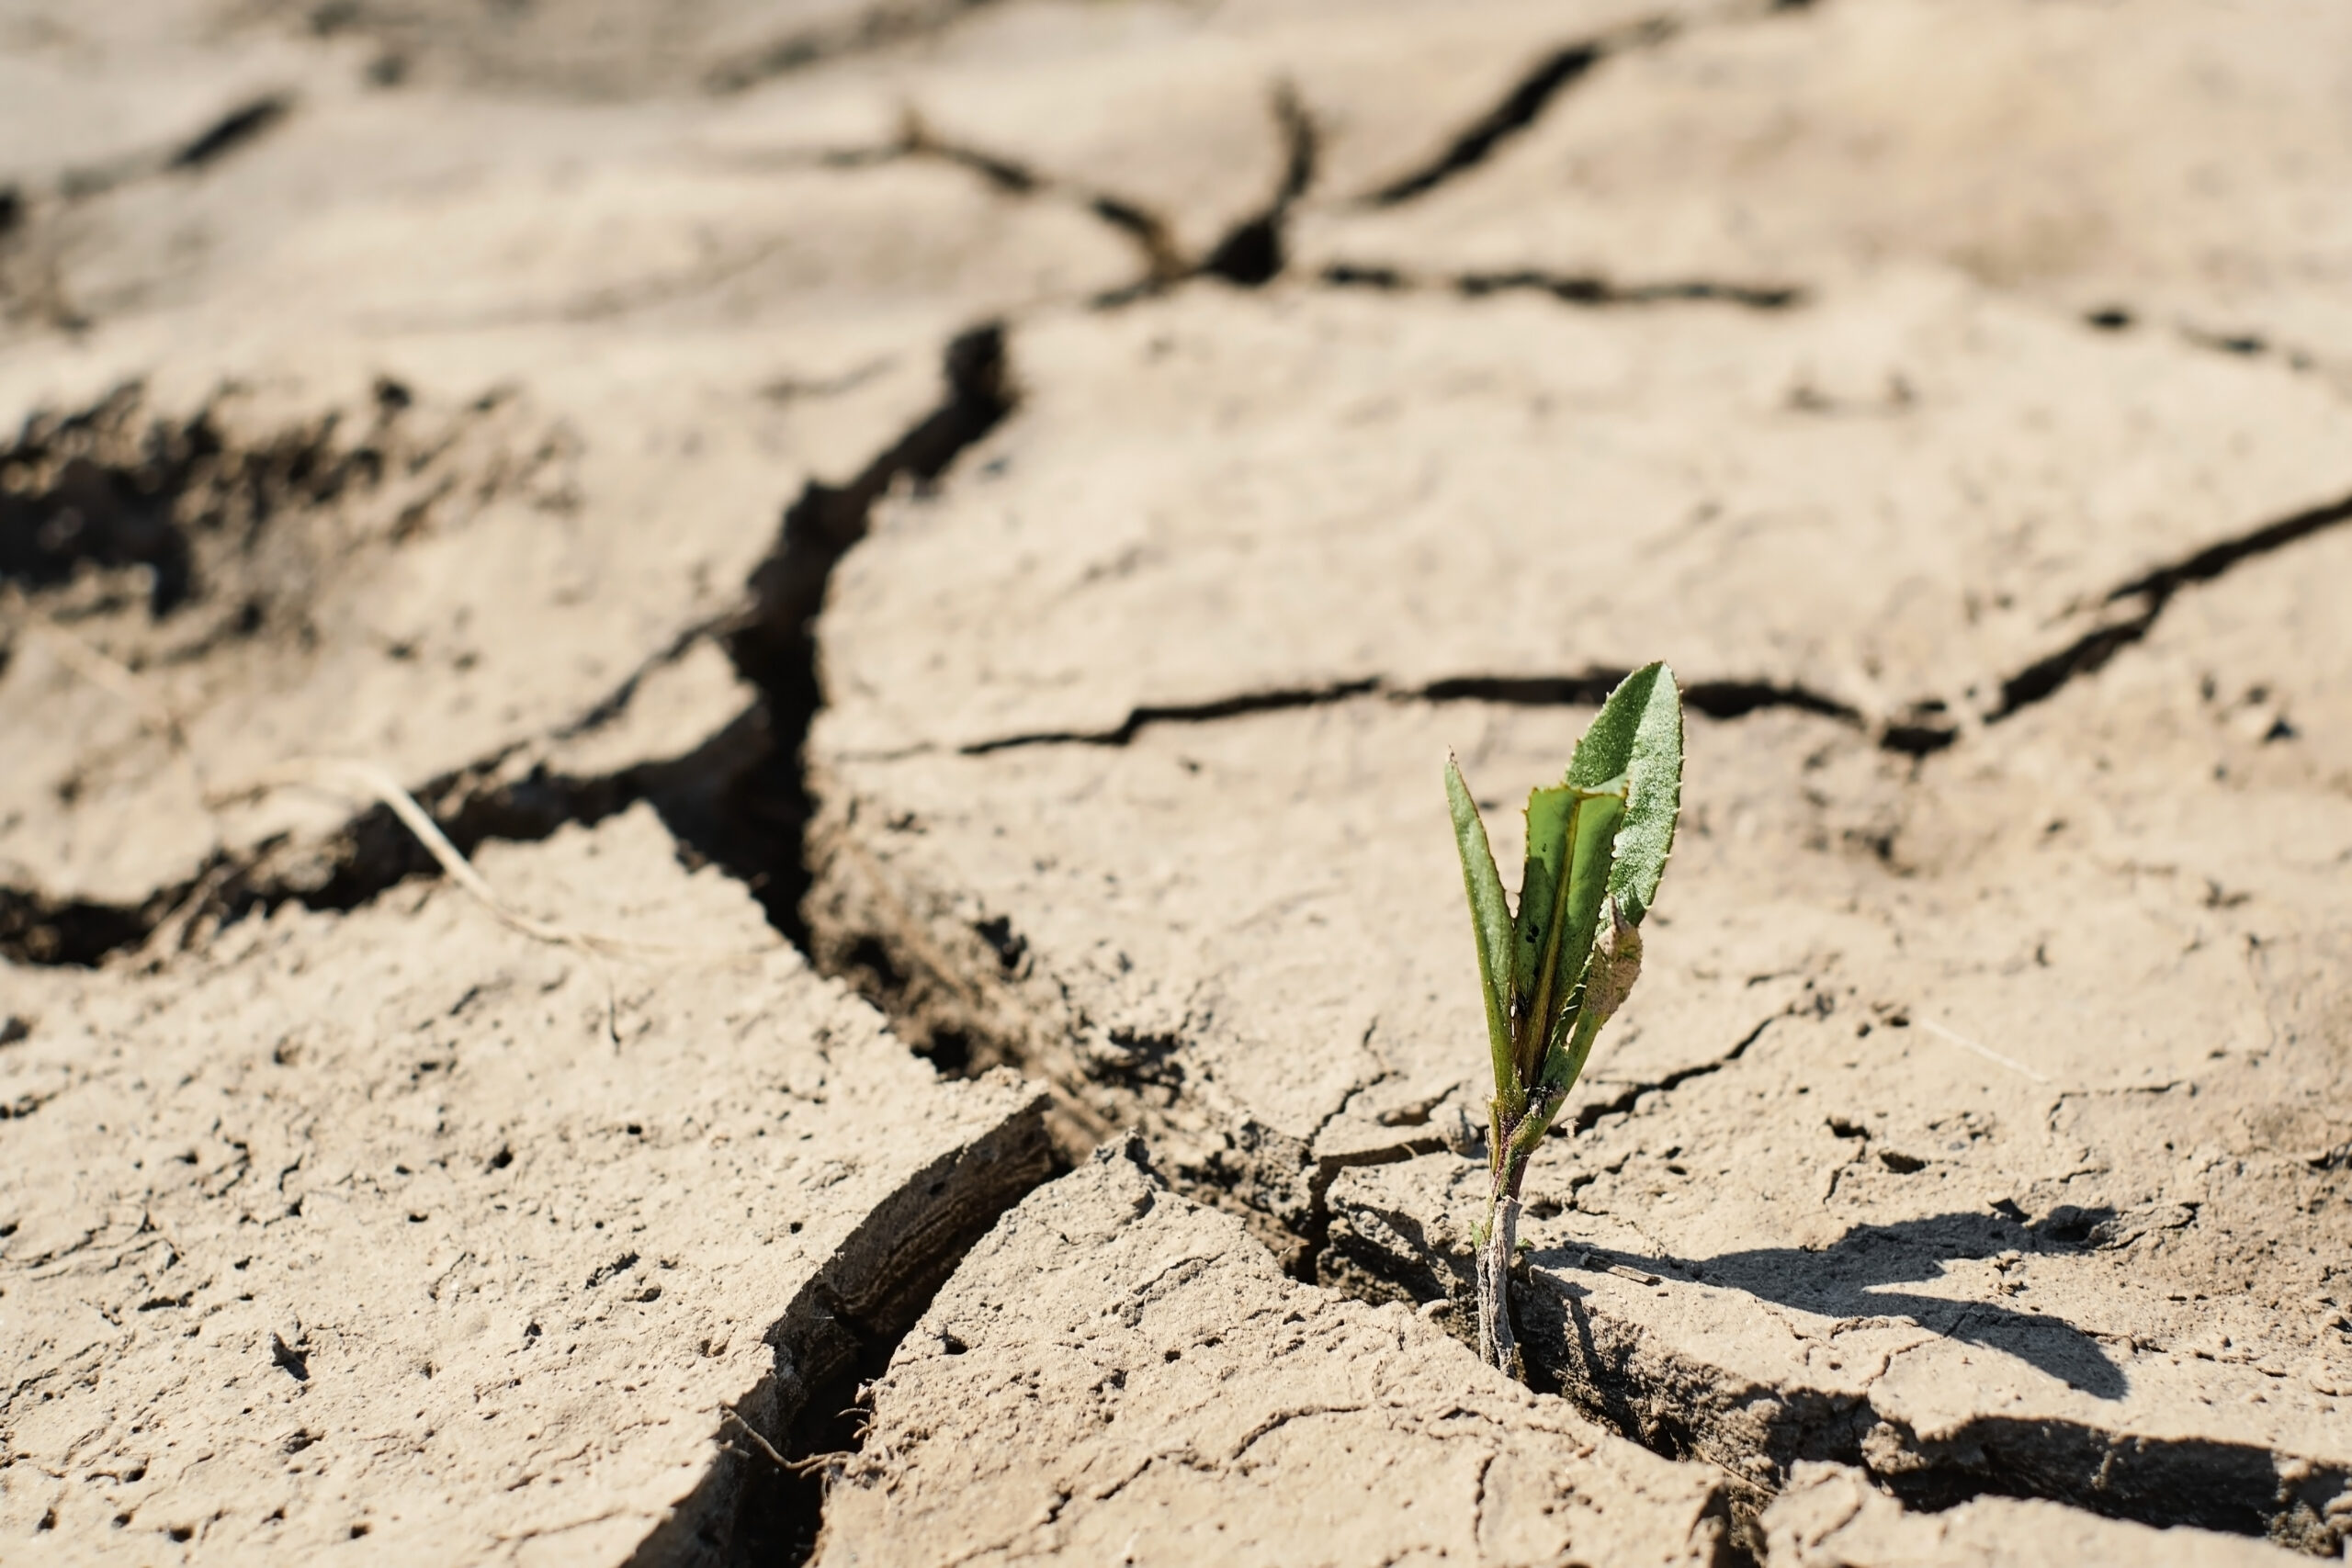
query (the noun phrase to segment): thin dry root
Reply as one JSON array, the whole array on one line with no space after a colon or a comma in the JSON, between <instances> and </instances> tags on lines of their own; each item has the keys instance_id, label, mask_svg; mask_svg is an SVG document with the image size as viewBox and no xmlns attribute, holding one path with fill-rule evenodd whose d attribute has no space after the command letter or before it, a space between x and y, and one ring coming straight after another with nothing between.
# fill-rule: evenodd
<instances>
[{"instance_id":1,"label":"thin dry root","mask_svg":"<svg viewBox=\"0 0 2352 1568\"><path fill-rule=\"evenodd\" d=\"M538 920L506 903L452 843L417 801L384 768L354 759L298 759L258 778L237 794L247 796L290 784L332 788L337 782L357 788L379 801L418 839L451 881L473 897L503 924L532 939L580 951L596 968L606 990L606 1032L614 1045L619 1046L616 987L606 960L613 957L684 958L723 963L762 957L774 949L729 951L700 950L613 938Z\"/></svg>"}]
</instances>

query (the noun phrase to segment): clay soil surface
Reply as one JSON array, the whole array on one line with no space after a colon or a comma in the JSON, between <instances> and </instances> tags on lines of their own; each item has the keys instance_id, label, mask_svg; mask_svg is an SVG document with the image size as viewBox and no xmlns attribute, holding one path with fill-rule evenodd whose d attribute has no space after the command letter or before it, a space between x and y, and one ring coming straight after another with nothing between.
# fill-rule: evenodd
<instances>
[{"instance_id":1,"label":"clay soil surface","mask_svg":"<svg viewBox=\"0 0 2352 1568\"><path fill-rule=\"evenodd\" d=\"M0 0L0 1562L858 1564L2284 1565L2352 1555L2352 9L2331 0ZM1523 791L1549 781L1615 679L1663 656L1689 707L1686 808L1637 988L1532 1164L1516 1301L1525 1386L1473 1354L1470 1232L1485 1193L1485 1049L1439 766L1457 752L1511 866Z\"/></svg>"}]
</instances>

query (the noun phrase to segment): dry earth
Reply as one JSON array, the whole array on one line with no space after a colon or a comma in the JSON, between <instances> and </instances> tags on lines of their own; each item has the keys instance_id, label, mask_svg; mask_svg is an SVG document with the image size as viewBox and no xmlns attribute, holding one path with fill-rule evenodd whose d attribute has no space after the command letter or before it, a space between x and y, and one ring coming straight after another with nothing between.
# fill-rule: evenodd
<instances>
[{"instance_id":1,"label":"dry earth","mask_svg":"<svg viewBox=\"0 0 2352 1568\"><path fill-rule=\"evenodd\" d=\"M96 7L0 0L0 1557L11 1562L1114 1562L2287 1563L2352 1552L2352 29L2326 0L797 1L143 0ZM1692 708L1685 820L1638 989L1534 1167L1519 1303L1533 1390L1503 1382L1460 1343L1483 1138L1473 971L1437 777L1454 749L1504 840L1619 671L1666 656Z\"/></svg>"}]
</instances>

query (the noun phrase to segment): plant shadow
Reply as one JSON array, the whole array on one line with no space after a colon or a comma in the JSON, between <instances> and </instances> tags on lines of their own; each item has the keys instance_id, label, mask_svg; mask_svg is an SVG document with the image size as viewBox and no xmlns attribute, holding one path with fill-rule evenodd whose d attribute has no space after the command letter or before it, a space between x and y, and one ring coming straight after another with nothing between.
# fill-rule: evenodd
<instances>
[{"instance_id":1,"label":"plant shadow","mask_svg":"<svg viewBox=\"0 0 2352 1568\"><path fill-rule=\"evenodd\" d=\"M1550 1267L1666 1269L1697 1281L1723 1286L1806 1312L1834 1318L1902 1317L1940 1336L2003 1352L2101 1400L2120 1400L2129 1390L2128 1377L2095 1337L2050 1313L1984 1301L1963 1301L1883 1287L1938 1279L1950 1262L1984 1260L2012 1250L2027 1256L2079 1253L2095 1245L2114 1211L2067 1206L2029 1224L2013 1213L1948 1213L1890 1224L1859 1224L1825 1248L1771 1247L1737 1251L1702 1258L1648 1258L1577 1245L1536 1252L1530 1261Z\"/></svg>"}]
</instances>

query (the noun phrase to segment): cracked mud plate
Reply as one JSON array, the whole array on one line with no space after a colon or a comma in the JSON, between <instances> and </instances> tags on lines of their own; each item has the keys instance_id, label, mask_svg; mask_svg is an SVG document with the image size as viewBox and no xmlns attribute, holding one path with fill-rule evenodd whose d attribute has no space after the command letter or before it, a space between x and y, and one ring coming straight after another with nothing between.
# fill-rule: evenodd
<instances>
[{"instance_id":1,"label":"cracked mud plate","mask_svg":"<svg viewBox=\"0 0 2352 1568\"><path fill-rule=\"evenodd\" d=\"M1752 312L1708 305L1585 313L1534 300L1196 290L1115 315L1052 315L1012 335L1012 356L1024 401L939 502L885 508L869 543L842 562L824 632L829 690L820 755L855 758L1129 738L1140 725L1375 691L1398 695L1598 702L1613 675L1667 652L1700 711L1724 716L1779 703L1859 721L1914 751L2044 697L2064 677L2046 661L2154 614L2208 553L2310 513L2316 529L2349 515L2341 404L2322 384L2154 341L2119 342L1947 277L1905 274L1805 308Z\"/></svg>"},{"instance_id":2,"label":"cracked mud plate","mask_svg":"<svg viewBox=\"0 0 2352 1568\"><path fill-rule=\"evenodd\" d=\"M690 1562L724 1547L754 1454L729 1415L774 1438L871 1342L899 1333L966 1244L1047 1168L1036 1091L1008 1077L941 1085L865 1009L812 975L717 873L682 871L670 838L642 807L594 829L482 855L482 873L531 913L650 946L604 960L516 935L454 887L406 886L344 918L287 909L149 977L6 971L8 1006L28 1032L0 1055L0 1281L12 1370L0 1529L12 1541L141 1562L311 1557L334 1548L378 1562Z\"/></svg>"},{"instance_id":3,"label":"cracked mud plate","mask_svg":"<svg viewBox=\"0 0 2352 1568\"><path fill-rule=\"evenodd\" d=\"M797 493L854 484L866 462L936 411L940 344L994 312L1114 288L1132 270L1125 243L1084 215L1013 200L950 167L835 168L802 156L842 130L889 119L872 85L654 109L630 103L515 105L438 89L387 98L331 46L277 66L305 87L250 101L253 72L279 53L161 25L150 34L101 29L17 62L59 93L120 108L156 75L208 83L239 132L210 153L99 152L74 134L17 136L0 186L0 337L40 347L0 360L1 723L15 743L0 781L0 948L22 958L85 961L143 935L194 891L220 903L247 886L347 907L421 863L399 842L349 842L363 801L258 785L301 759L362 757L460 829L524 836L655 793L670 816L702 811L769 747L768 723L719 648L757 618L747 579L778 550L778 517Z\"/></svg>"},{"instance_id":4,"label":"cracked mud plate","mask_svg":"<svg viewBox=\"0 0 2352 1568\"><path fill-rule=\"evenodd\" d=\"M2287 1568L2301 1560L2264 1544L2194 1529L2150 1529L2041 1502L1984 1496L1933 1516L1908 1514L1851 1470L1809 1461L1801 1464L1788 1492L1764 1516L1769 1562L1803 1568L2062 1568L2100 1562L2148 1564L2152 1568Z\"/></svg>"},{"instance_id":5,"label":"cracked mud plate","mask_svg":"<svg viewBox=\"0 0 2352 1568\"><path fill-rule=\"evenodd\" d=\"M1437 173L1405 199L1323 203L1303 213L1296 239L1302 267L1409 283L1544 290L1574 301L1670 299L1698 285L1809 286L1832 296L1880 265L1932 264L2097 320L2107 332L2152 335L2352 383L2352 322L2337 273L2347 232L2342 209L2320 196L2352 175L2352 145L2338 117L2347 16L2324 0L2274 0L2227 9L2195 0L2148 0L2119 13L2006 0L1960 6L1922 0L1733 8L1611 48L1596 30L1597 59L1546 98L1543 116Z\"/></svg>"},{"instance_id":6,"label":"cracked mud plate","mask_svg":"<svg viewBox=\"0 0 2352 1568\"><path fill-rule=\"evenodd\" d=\"M1351 1303L1286 1280L1238 1223L1176 1195L1142 1166L1141 1144L1108 1146L1078 1172L1038 1191L1006 1216L952 1278L873 1389L873 1423L862 1452L831 1496L820 1568L876 1568L954 1561L987 1564L1042 1562L1235 1564L1577 1562L1704 1565L1719 1562L1728 1526L1720 1477L1708 1467L1668 1462L1509 1382L1405 1309Z\"/></svg>"}]
</instances>

